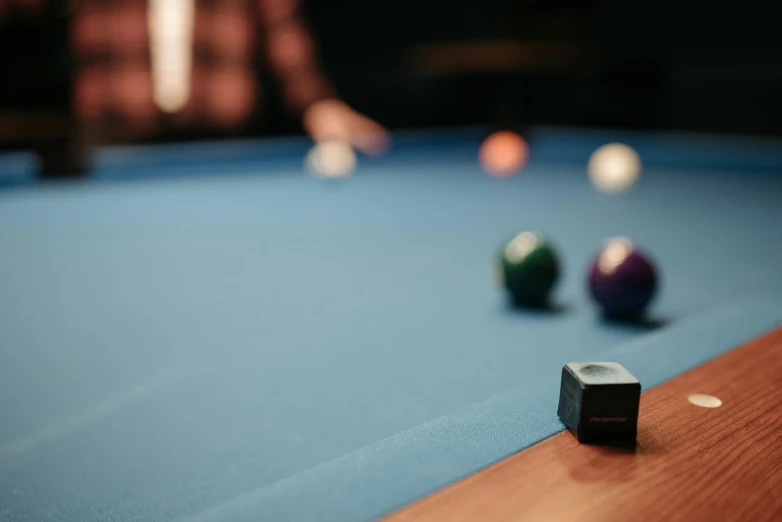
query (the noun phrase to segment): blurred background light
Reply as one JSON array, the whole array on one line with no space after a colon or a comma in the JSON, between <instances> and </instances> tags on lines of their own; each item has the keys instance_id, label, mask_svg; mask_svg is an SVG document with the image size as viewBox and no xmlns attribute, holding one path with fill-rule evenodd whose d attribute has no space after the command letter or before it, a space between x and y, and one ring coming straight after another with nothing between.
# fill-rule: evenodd
<instances>
[{"instance_id":1,"label":"blurred background light","mask_svg":"<svg viewBox=\"0 0 782 522\"><path fill-rule=\"evenodd\" d=\"M194 11L194 0L149 0L148 13L154 99L157 106L165 112L176 112L184 107L190 97L190 75L192 68L192 50Z\"/></svg>"}]
</instances>

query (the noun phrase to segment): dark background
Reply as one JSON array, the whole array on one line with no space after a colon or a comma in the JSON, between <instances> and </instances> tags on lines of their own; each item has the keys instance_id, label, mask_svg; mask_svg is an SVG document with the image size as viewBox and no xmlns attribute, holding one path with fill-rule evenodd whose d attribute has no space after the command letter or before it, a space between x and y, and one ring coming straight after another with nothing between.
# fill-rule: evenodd
<instances>
[{"instance_id":1,"label":"dark background","mask_svg":"<svg viewBox=\"0 0 782 522\"><path fill-rule=\"evenodd\" d=\"M589 57L558 71L522 71L514 75L518 94L525 97L525 118L531 122L770 134L782 134L782 10L776 2L747 1L728 4L698 0L666 0L645 4L615 0L574 2L427 0L400 0L392 4L351 0L339 2L310 2L312 28L319 37L328 71L342 94L355 105L393 126L415 126L478 121L487 114L489 100L474 94L492 91L492 83L507 81L508 74L427 77L410 71L410 55L419 44L502 38L525 40L558 39L591 51ZM360 38L362 46L352 44Z\"/></svg>"},{"instance_id":2,"label":"dark background","mask_svg":"<svg viewBox=\"0 0 782 522\"><path fill-rule=\"evenodd\" d=\"M394 129L463 124L483 124L508 114L523 124L564 124L782 135L782 11L777 3L752 0L728 5L698 0L666 1L641 4L615 0L564 2L485 0L398 0L391 2L356 0L326 1L311 0L304 5L311 28L317 38L324 68L341 94L350 104ZM67 107L69 96L69 60L67 48L67 2L63 1L44 19L29 20L19 15L0 26L0 110L36 110ZM508 39L520 42L556 41L567 44L577 52L577 57L564 65L478 73L428 74L414 67L416 54L424 45ZM254 127L252 132L268 134L298 132L297 123L271 107L264 125Z\"/></svg>"}]
</instances>

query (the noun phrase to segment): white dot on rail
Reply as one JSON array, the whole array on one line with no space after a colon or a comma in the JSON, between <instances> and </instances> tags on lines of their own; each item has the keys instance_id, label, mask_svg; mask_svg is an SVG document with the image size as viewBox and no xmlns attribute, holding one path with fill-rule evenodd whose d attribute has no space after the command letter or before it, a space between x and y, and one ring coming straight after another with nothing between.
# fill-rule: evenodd
<instances>
[{"instance_id":1,"label":"white dot on rail","mask_svg":"<svg viewBox=\"0 0 782 522\"><path fill-rule=\"evenodd\" d=\"M718 397L706 394L697 393L689 395L688 400L693 405L705 408L717 408L721 407L723 403Z\"/></svg>"}]
</instances>

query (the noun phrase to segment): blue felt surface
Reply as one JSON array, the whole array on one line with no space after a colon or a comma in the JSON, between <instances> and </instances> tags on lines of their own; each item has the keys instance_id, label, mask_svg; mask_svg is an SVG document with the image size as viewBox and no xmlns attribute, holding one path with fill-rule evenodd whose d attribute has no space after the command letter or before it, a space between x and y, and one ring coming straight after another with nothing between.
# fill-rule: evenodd
<instances>
[{"instance_id":1,"label":"blue felt surface","mask_svg":"<svg viewBox=\"0 0 782 522\"><path fill-rule=\"evenodd\" d=\"M297 169L296 142L281 142L274 157L237 151L212 162L208 153L177 168L175 149L146 150L142 159L127 150L106 151L99 182L52 185L0 192L0 488L0 520L368 520L560 430L555 411L560 366L570 360L616 360L627 366L648 388L771 328L782 320L782 248L780 244L782 179L763 168L695 168L703 151L695 146L677 162L650 166L637 189L613 199L593 192L574 154L534 161L522 176L501 182L480 173L469 136L432 141L404 144L387 160L367 160L348 184L315 183ZM622 234L637 238L661 266L663 287L652 314L668 322L653 331L598 322L584 291L583 274L603 237ZM506 307L490 276L497 247L514 231L530 228L550 234L567 266L556 295L562 312L513 312ZM562 138L563 150L580 150L576 137ZM141 180L165 171L174 175Z\"/></svg>"},{"instance_id":2,"label":"blue felt surface","mask_svg":"<svg viewBox=\"0 0 782 522\"><path fill-rule=\"evenodd\" d=\"M517 387L469 407L441 417L300 473L239 496L185 519L189 522L230 520L251 522L261 512L268 520L359 520L378 516L415 500L438 487L470 473L564 429L545 398L558 397L558 381L550 377L561 369L553 362L540 368L540 375ZM683 322L657 335L653 335L603 351L602 359L618 361L634 368L635 376L651 387L675 375L774 327L782 320L781 302L744 302L733 306L708 312L690 322ZM708 350L686 350L687 346L705 346Z\"/></svg>"}]
</instances>

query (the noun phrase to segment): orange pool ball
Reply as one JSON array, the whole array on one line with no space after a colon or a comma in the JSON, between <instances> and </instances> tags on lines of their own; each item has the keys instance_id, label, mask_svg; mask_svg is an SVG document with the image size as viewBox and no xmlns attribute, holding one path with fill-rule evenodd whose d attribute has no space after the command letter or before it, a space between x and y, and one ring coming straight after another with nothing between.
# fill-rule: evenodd
<instances>
[{"instance_id":1,"label":"orange pool ball","mask_svg":"<svg viewBox=\"0 0 782 522\"><path fill-rule=\"evenodd\" d=\"M480 164L489 174L499 177L505 177L513 175L524 167L529 157L529 148L525 140L519 135L511 131L498 131L487 137L480 146L479 155Z\"/></svg>"}]
</instances>

